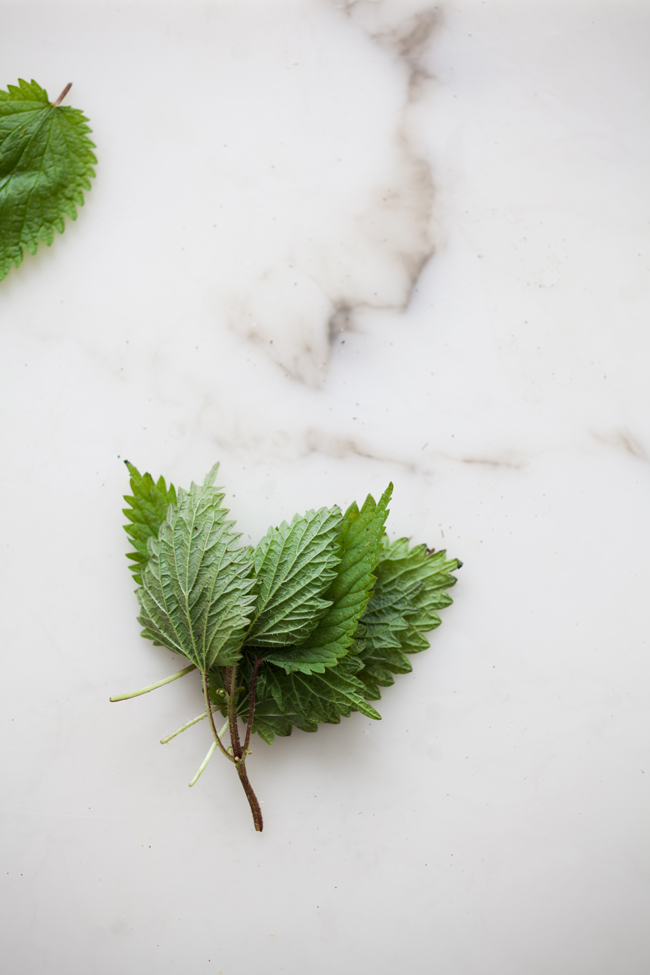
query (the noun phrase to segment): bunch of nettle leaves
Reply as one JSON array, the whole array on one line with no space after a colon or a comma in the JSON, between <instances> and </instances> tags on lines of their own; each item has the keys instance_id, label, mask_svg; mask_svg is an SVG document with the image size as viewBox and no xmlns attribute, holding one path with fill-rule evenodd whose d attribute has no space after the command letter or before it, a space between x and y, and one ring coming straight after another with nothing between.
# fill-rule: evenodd
<instances>
[{"instance_id":1,"label":"bunch of nettle leaves","mask_svg":"<svg viewBox=\"0 0 650 975\"><path fill-rule=\"evenodd\" d=\"M462 564L422 545L410 546L407 538L388 543L384 528L392 484L377 503L369 494L361 509L353 503L344 514L337 506L308 512L269 530L257 547L238 547L239 536L222 503L225 494L214 486L216 465L201 486L193 484L187 492L140 474L128 461L133 496L127 496L126 530L136 550L128 555L136 582L143 636L186 657L191 664L167 679L134 693L110 698L114 701L135 697L195 670L200 674L206 710L162 741L166 741L208 716L214 741L192 784L196 782L217 747L236 768L251 808L256 831L264 827L260 807L247 776L246 761L252 732L270 744L276 735L289 736L293 726L313 732L321 722L337 723L354 710L376 720L381 717L368 702L380 698L380 687L394 683L393 675L412 671L407 655L428 647L424 634L441 624L436 611L452 603L446 591L457 581L451 573ZM218 732L215 711L227 720ZM246 725L242 737L239 719Z\"/></svg>"}]
</instances>

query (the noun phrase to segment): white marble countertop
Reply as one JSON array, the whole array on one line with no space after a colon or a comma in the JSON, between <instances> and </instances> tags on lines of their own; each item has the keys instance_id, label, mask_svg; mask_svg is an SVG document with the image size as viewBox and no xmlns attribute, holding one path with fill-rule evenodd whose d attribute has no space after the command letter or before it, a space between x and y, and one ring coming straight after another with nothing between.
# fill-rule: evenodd
<instances>
[{"instance_id":1,"label":"white marble countertop","mask_svg":"<svg viewBox=\"0 0 650 975\"><path fill-rule=\"evenodd\" d=\"M640 3L449 0L433 7L420 0L154 3L5 3L0 40L5 85L32 76L54 96L72 80L68 102L88 114L98 149L97 177L76 222L0 284L2 433L3 859L3 971L15 975L203 975L366 975L645 975L650 967L649 724L650 446L649 7ZM248 767L265 810L266 831L256 835L235 775L216 758L193 790L186 788L210 741L202 724L162 748L158 740L200 710L200 689L184 681L116 706L107 697L164 677L180 666L172 654L141 640L123 530L124 459L186 487L219 460L229 505L251 540L296 510L360 499L396 482L389 531L445 548L465 564L431 648L382 696L380 723L361 716L254 748Z\"/></svg>"}]
</instances>

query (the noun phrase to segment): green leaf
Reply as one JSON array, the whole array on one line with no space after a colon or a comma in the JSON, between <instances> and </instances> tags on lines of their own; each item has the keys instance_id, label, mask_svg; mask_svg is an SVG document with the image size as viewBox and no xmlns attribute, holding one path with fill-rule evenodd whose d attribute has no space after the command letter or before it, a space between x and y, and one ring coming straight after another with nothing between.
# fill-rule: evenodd
<instances>
[{"instance_id":1,"label":"green leaf","mask_svg":"<svg viewBox=\"0 0 650 975\"><path fill-rule=\"evenodd\" d=\"M211 486L216 467L201 488L193 484L189 492L179 491L177 505L170 506L157 538L149 541L150 558L142 573L142 587L137 592L142 610L139 620L144 628L142 635L185 656L204 673L213 666L231 666L237 662L254 601L252 563L248 549L240 549L236 543L240 535L231 531L233 522L226 520L227 510L221 507L223 493Z\"/></svg>"},{"instance_id":2,"label":"green leaf","mask_svg":"<svg viewBox=\"0 0 650 975\"><path fill-rule=\"evenodd\" d=\"M406 654L419 652L430 646L424 634L439 626L441 621L437 611L452 603L447 591L457 582L452 573L460 564L455 560L446 561L446 552L430 553L424 544L409 548L408 539L400 539L390 544L385 543L384 551L377 568L377 580L374 593L362 621L365 628L364 643L358 655L364 669L359 672L359 679L366 685L368 699L375 700L380 697L380 687L394 684L394 674L407 673L412 669Z\"/></svg>"},{"instance_id":3,"label":"green leaf","mask_svg":"<svg viewBox=\"0 0 650 975\"><path fill-rule=\"evenodd\" d=\"M380 688L394 682L394 674L410 671L408 655L428 646L425 633L439 624L438 610L452 602L446 592L456 581L452 573L460 564L421 546L410 548L407 538L388 544L384 530L392 484L378 502L368 495L361 510L353 504L342 517L337 507L310 512L270 530L256 549L239 547L222 502L224 493L213 487L216 466L201 486L178 492L128 464L134 496L127 497L127 531L136 549L130 557L143 585L137 590L144 636L184 655L193 665L134 693L117 695L110 700L124 700L169 683L197 667L202 675L208 710L163 739L165 743L209 714L215 741L190 784L194 783L217 748L236 766L258 831L263 827L262 814L245 769L251 731L270 744L276 735L288 736L294 727L313 733L321 723L335 723L357 711L374 720L381 717L368 701L380 697ZM215 709L228 717L223 733L230 727L231 745L227 748L213 720ZM248 723L243 736L236 730L239 717Z\"/></svg>"},{"instance_id":4,"label":"green leaf","mask_svg":"<svg viewBox=\"0 0 650 975\"><path fill-rule=\"evenodd\" d=\"M327 668L334 667L350 648L359 621L366 609L375 580L374 571L377 567L393 484L389 485L377 504L369 494L360 511L356 503L350 506L344 516L340 533L341 557L336 576L327 591L325 597L332 605L321 618L311 635L298 646L264 654L265 659L284 668L286 672L299 671L305 674L323 673Z\"/></svg>"},{"instance_id":5,"label":"green leaf","mask_svg":"<svg viewBox=\"0 0 650 975\"><path fill-rule=\"evenodd\" d=\"M21 79L18 86L9 85L7 91L0 91L0 281L7 275L12 265L19 266L23 259L23 249L35 255L40 240L48 246L52 243L55 231L64 232L64 216L76 220L78 206L84 205L83 190L89 190L96 158L92 151L94 145L88 138L88 121L79 110L50 103L46 92L33 79L30 84Z\"/></svg>"},{"instance_id":6,"label":"green leaf","mask_svg":"<svg viewBox=\"0 0 650 975\"><path fill-rule=\"evenodd\" d=\"M338 541L342 519L341 510L336 506L308 512L303 516L296 515L289 526L285 521L277 528L271 528L255 550L254 558L258 592L254 618L247 639L247 643L262 647L281 647L299 642L309 635L332 602L322 598L323 594L336 575L336 567L340 560L340 545Z\"/></svg>"},{"instance_id":7,"label":"green leaf","mask_svg":"<svg viewBox=\"0 0 650 975\"><path fill-rule=\"evenodd\" d=\"M315 731L319 723L339 723L342 716L347 717L354 711L358 711L369 717L377 720L381 717L374 708L367 703L365 687L355 674L361 665L352 654L334 667L325 669L322 674L316 673L308 675L298 672L286 672L279 668L264 664L257 682L253 727L253 731L269 743L273 740L274 735L287 736L294 725L304 731ZM246 720L248 715L248 695L245 688L241 701L240 714ZM245 686L250 678L250 662L246 662L243 675Z\"/></svg>"},{"instance_id":8,"label":"green leaf","mask_svg":"<svg viewBox=\"0 0 650 975\"><path fill-rule=\"evenodd\" d=\"M122 511L131 523L123 527L132 541L135 551L128 553L127 557L134 563L129 566L137 583L142 584L141 571L149 559L148 540L157 538L160 527L164 520L170 504L176 504L176 491L172 484L167 488L163 476L156 483L148 472L143 475L129 461L125 462L131 476L130 482L133 495L123 497L130 507Z\"/></svg>"}]
</instances>

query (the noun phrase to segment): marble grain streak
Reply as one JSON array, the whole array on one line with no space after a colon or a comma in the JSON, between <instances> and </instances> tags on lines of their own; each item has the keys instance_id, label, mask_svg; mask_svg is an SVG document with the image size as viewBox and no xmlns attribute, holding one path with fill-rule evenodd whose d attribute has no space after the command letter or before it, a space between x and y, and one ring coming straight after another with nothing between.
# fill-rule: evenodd
<instances>
[{"instance_id":1,"label":"marble grain streak","mask_svg":"<svg viewBox=\"0 0 650 975\"><path fill-rule=\"evenodd\" d=\"M291 205L304 214L300 225L284 252L274 240L262 263L252 269L250 284L231 299L229 327L256 345L291 376L311 387L321 387L327 375L333 340L355 327L357 309L405 310L422 271L434 250L432 223L434 188L430 165L419 143L413 116L430 94L432 78L427 63L437 18L437 8L421 10L416 4L333 3L333 8L346 18L343 27L331 21L326 4L312 17L321 38L332 30L333 46L314 63L296 46L294 66L300 68L300 83L310 90L322 83L322 72L327 71L328 101L324 111L306 110L313 118L294 117L303 150L321 161L318 183L302 176L296 181L287 167L276 163L265 177L265 189L272 195L290 179Z\"/></svg>"}]
</instances>

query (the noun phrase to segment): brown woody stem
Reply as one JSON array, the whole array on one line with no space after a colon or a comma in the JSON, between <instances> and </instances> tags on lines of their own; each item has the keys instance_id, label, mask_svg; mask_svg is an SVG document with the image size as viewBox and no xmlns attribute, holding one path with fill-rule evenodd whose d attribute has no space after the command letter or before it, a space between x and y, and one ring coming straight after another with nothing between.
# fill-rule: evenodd
<instances>
[{"instance_id":1,"label":"brown woody stem","mask_svg":"<svg viewBox=\"0 0 650 975\"><path fill-rule=\"evenodd\" d=\"M251 680L251 688L249 704L249 711L245 739L243 747L243 751L244 757L247 752L250 740L254 713L256 684L259 668L262 662L261 658L256 657Z\"/></svg>"},{"instance_id":2,"label":"brown woody stem","mask_svg":"<svg viewBox=\"0 0 650 975\"><path fill-rule=\"evenodd\" d=\"M241 758L242 752L237 721L237 667L227 668L227 675L230 679L230 685L226 684L228 695L228 712L230 723L230 729L231 743L235 759Z\"/></svg>"},{"instance_id":3,"label":"brown woody stem","mask_svg":"<svg viewBox=\"0 0 650 975\"><path fill-rule=\"evenodd\" d=\"M246 794L251 810L256 831L263 831L263 819L259 803L248 778L245 766L245 753L241 746L237 721L237 666L223 669L224 684L228 693L228 711L230 722L231 743L234 759L242 786Z\"/></svg>"},{"instance_id":4,"label":"brown woody stem","mask_svg":"<svg viewBox=\"0 0 650 975\"><path fill-rule=\"evenodd\" d=\"M256 831L262 832L263 828L263 819L260 806L247 775L244 760L240 759L236 763L239 776L250 806Z\"/></svg>"}]
</instances>

